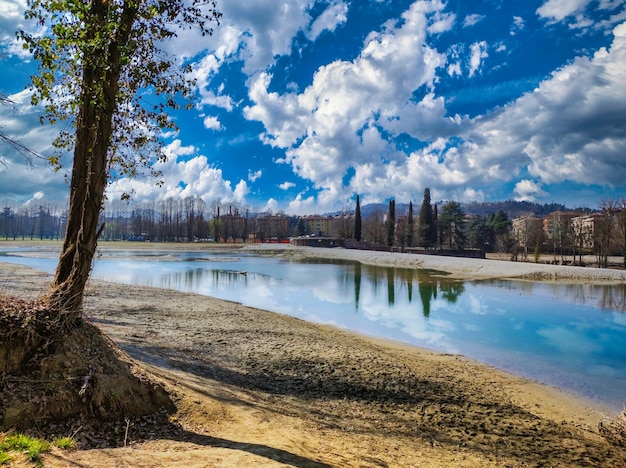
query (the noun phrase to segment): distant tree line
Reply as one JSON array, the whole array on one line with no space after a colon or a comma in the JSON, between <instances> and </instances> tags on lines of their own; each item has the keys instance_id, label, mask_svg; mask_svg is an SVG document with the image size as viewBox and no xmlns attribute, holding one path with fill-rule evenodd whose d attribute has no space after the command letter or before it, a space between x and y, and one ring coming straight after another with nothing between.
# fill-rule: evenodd
<instances>
[{"instance_id":1,"label":"distant tree line","mask_svg":"<svg viewBox=\"0 0 626 468\"><path fill-rule=\"evenodd\" d=\"M32 203L27 206L22 206L15 209L7 205L0 211L0 236L7 240L61 239L65 233L66 213L67 207L57 204L43 203Z\"/></svg>"},{"instance_id":2,"label":"distant tree line","mask_svg":"<svg viewBox=\"0 0 626 468\"><path fill-rule=\"evenodd\" d=\"M519 215L512 220L504 209L488 212L475 203L469 205L475 213L467 215L462 204L453 200L433 205L429 188L424 191L422 204L416 222L414 217L412 200L408 204L408 214L398 215L396 200L389 200L387 212L383 210L382 205L373 205L364 216L357 197L358 216L354 218L359 227L360 241L370 244L390 247L457 250L468 249L479 249L488 252L510 253L513 259L518 259L520 254L526 261L532 253L536 262L543 253L554 253L554 263L566 263L565 255L572 256L571 264L582 264L582 254L595 254L597 266L607 267L609 255L621 255L626 268L626 198L602 201L596 211L585 209L548 211L544 216L536 213L546 213L547 208L565 208L559 204L541 205L525 202L508 202L486 203L485 207L514 207L513 212ZM522 212L522 208L530 208L529 212Z\"/></svg>"},{"instance_id":3,"label":"distant tree line","mask_svg":"<svg viewBox=\"0 0 626 468\"><path fill-rule=\"evenodd\" d=\"M390 200L386 213L378 207L370 211L368 215L362 217L358 196L355 223L362 227L359 231L360 239L355 237L355 240L377 245L395 246L401 249L415 247L430 249L435 248L457 250L468 248L490 251L507 251L510 247L508 239L511 224L506 213L501 211L484 216L467 217L461 204L455 201L449 201L441 204L440 214L438 205L432 204L430 191L427 187L424 191L423 200L416 220L411 200L408 205L408 214L396 216L396 200Z\"/></svg>"},{"instance_id":4,"label":"distant tree line","mask_svg":"<svg viewBox=\"0 0 626 468\"><path fill-rule=\"evenodd\" d=\"M599 266L606 266L610 255L622 255L626 267L626 199L603 201L595 212L585 209L549 212L544 218L534 214L543 213L546 206L524 202L496 202L483 204L493 208L509 207L519 214L522 206L533 210L513 219L502 209L492 212L479 208L480 204L464 204L454 201L432 203L430 189L426 188L418 211L414 211L413 202L398 204L395 199L389 200L386 209L380 204L363 207L357 194L354 210L346 209L329 217L329 228L325 235L388 247L438 249L479 249L489 252L511 253L514 259L521 254L525 260L533 254L536 260L541 253L553 253L555 262L564 263L567 255L575 258L573 263L581 264L583 254L595 254ZM314 235L303 217L254 212L235 203L223 203L217 200L207 204L199 196L145 203L136 203L119 200L107 202L99 217L104 226L101 240L147 240L163 242L274 240L284 240L294 236ZM43 202L13 207L7 201L0 212L0 236L5 239L62 239L65 229L67 206ZM579 226L571 221L574 215L590 222ZM473 212L469 216L465 208L469 206Z\"/></svg>"}]
</instances>

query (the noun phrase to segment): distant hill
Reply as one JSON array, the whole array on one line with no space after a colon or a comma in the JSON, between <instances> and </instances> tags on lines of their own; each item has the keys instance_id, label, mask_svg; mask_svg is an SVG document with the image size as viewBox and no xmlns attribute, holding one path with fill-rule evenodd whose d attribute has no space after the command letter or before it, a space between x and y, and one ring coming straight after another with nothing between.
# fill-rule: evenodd
<instances>
[{"instance_id":1,"label":"distant hill","mask_svg":"<svg viewBox=\"0 0 626 468\"><path fill-rule=\"evenodd\" d=\"M593 211L586 208L579 208L573 209L557 203L543 204L525 201L521 201L507 200L508 201L490 202L481 202L463 203L462 208L467 215L474 215L487 216L491 213L496 213L501 210L505 212L510 220L521 216L532 215L540 218L556 211L576 211L582 213ZM388 208L388 203L376 203L362 206L361 211L363 217L368 217L377 210L386 215ZM396 216L402 216L407 214L409 205L402 203L396 203ZM418 203L414 203L414 215L418 216L420 209L421 201ZM439 201L435 203L440 206L445 202Z\"/></svg>"},{"instance_id":2,"label":"distant hill","mask_svg":"<svg viewBox=\"0 0 626 468\"><path fill-rule=\"evenodd\" d=\"M461 204L466 214L473 215L487 216L490 213L496 213L501 210L505 212L510 220L522 216L533 215L540 218L544 217L553 212L558 211L580 211L581 213L590 211L580 208L576 209L572 209L558 203L542 204L525 201L517 201L510 200L499 202L478 202Z\"/></svg>"}]
</instances>

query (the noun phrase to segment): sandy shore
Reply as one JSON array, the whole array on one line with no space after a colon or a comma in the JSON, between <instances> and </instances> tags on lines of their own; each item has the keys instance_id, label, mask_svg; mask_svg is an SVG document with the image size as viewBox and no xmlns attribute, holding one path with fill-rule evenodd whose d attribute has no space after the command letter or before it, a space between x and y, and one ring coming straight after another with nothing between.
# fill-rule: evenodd
<instances>
[{"instance_id":1,"label":"sandy shore","mask_svg":"<svg viewBox=\"0 0 626 468\"><path fill-rule=\"evenodd\" d=\"M268 253L307 257L343 259L358 261L362 263L375 265L435 270L448 273L449 277L468 280L496 278L507 279L524 279L542 281L575 282L581 282L593 284L614 283L626 283L626 270L619 270L555 265L538 263L502 261L503 260L461 258L432 255L421 255L368 251L337 248L296 247L288 245L265 244L244 247L247 250L257 252L261 254Z\"/></svg>"},{"instance_id":2,"label":"sandy shore","mask_svg":"<svg viewBox=\"0 0 626 468\"><path fill-rule=\"evenodd\" d=\"M626 283L626 269L606 269L527 262L515 262L498 259L474 259L433 255L421 255L368 251L339 248L321 248L294 246L287 244L223 244L201 243L157 243L135 242L101 242L98 248L100 252L115 250L199 251L217 249L221 251L228 250L241 250L269 255L284 255L288 256L353 260L366 264L435 270L446 273L448 277L469 280L496 278L507 279L523 279L539 281L580 282L595 284ZM10 241L0 239L0 248L24 247L53 252L58 252L60 248L60 241ZM595 261L590 255L585 261ZM615 263L622 263L619 257Z\"/></svg>"},{"instance_id":3,"label":"sandy shore","mask_svg":"<svg viewBox=\"0 0 626 468\"><path fill-rule=\"evenodd\" d=\"M626 466L626 452L612 446L598 435L597 424L605 416L594 408L555 389L525 380L455 355L444 355L413 347L371 339L340 330L214 298L144 287L135 287L92 281L86 299L86 315L124 350L165 385L176 398L179 411L174 416L190 435L183 439L132 440L129 447L54 454L45 458L46 466L356 466L425 467ZM410 266L445 271L464 278L505 277L536 277L587 282L626 281L624 273L517 263L513 272L508 262L406 256L335 249L280 248L280 254L347 258L382 265ZM50 276L22 267L0 263L0 292L33 298L46 288ZM276 255L275 247L263 247L265 253Z\"/></svg>"}]
</instances>

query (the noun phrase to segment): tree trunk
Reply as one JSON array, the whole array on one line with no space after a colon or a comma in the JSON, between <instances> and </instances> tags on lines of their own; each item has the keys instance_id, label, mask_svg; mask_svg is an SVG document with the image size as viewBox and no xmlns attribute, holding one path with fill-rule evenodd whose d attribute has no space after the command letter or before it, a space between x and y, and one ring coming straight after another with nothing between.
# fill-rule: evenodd
<instances>
[{"instance_id":1,"label":"tree trunk","mask_svg":"<svg viewBox=\"0 0 626 468\"><path fill-rule=\"evenodd\" d=\"M112 122L117 106L117 96L122 62L120 50L127 43L136 13L136 8L126 5L115 37L109 42L84 53L83 64L82 95L76 126L76 139L70 188L70 203L66 231L60 258L48 297L52 307L59 315L64 323L70 323L81 317L84 292L90 273L99 235L104 227L98 225L104 194L108 179L108 156L113 129ZM106 3L95 1L91 4L90 15L93 22L87 32L90 40L99 35L106 26Z\"/></svg>"}]
</instances>

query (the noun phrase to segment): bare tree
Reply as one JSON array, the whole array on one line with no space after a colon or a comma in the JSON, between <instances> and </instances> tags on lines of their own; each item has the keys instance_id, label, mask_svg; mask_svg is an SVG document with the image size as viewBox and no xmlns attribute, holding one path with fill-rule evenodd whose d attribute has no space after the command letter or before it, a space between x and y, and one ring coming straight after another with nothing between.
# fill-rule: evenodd
<instances>
[{"instance_id":1,"label":"bare tree","mask_svg":"<svg viewBox=\"0 0 626 468\"><path fill-rule=\"evenodd\" d=\"M611 252L613 245L613 229L616 216L618 212L617 203L615 200L605 199L600 202L600 212L595 221L594 232L594 245L599 268L608 268L608 258Z\"/></svg>"},{"instance_id":2,"label":"bare tree","mask_svg":"<svg viewBox=\"0 0 626 468\"><path fill-rule=\"evenodd\" d=\"M622 245L623 261L624 268L626 265L626 197L622 197L620 201L617 204L617 213L616 217L620 233L620 241Z\"/></svg>"},{"instance_id":3,"label":"bare tree","mask_svg":"<svg viewBox=\"0 0 626 468\"><path fill-rule=\"evenodd\" d=\"M364 239L368 242L380 245L384 244L386 237L386 230L384 220L384 212L379 208L375 208L368 216L363 219L363 227Z\"/></svg>"}]
</instances>

